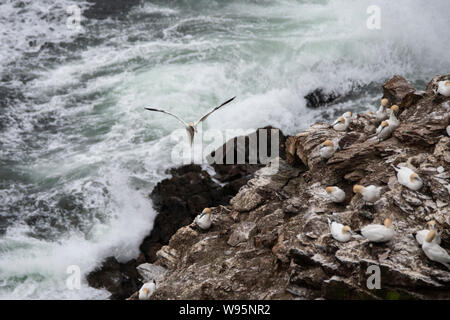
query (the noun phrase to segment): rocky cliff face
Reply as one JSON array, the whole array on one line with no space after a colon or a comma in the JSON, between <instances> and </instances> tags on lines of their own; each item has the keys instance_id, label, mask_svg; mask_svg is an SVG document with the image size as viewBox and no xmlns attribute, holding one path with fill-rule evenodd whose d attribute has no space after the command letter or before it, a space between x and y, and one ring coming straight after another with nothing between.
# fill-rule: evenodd
<instances>
[{"instance_id":1,"label":"rocky cliff face","mask_svg":"<svg viewBox=\"0 0 450 320\"><path fill-rule=\"evenodd\" d=\"M125 263L120 263L113 257L107 258L99 268L88 275L87 280L90 285L96 288L105 288L112 293L110 299L125 299L135 292L143 283L152 279L154 274L162 274L161 268L155 267L149 263L155 262L158 258L157 253L163 246L168 244L172 236L181 228L190 224L198 213L206 207L225 205L238 193L239 189L253 177L254 172L263 166L258 159L258 164L254 165L245 164L233 165L217 164L226 163L225 159L233 157L245 159L248 164L249 160L248 139L253 138L259 143L259 130L250 135L243 137L247 143L246 148L237 148L237 138L232 139L223 146L211 154L210 162L215 172L213 176L198 165L187 165L169 170L170 177L159 182L150 195L153 202L154 207L158 212L153 228L149 235L145 238L140 246L141 253L137 260L132 260ZM285 158L285 137L281 130L266 126L266 130L277 130L279 134L280 157ZM271 135L266 135L267 145L270 145ZM223 158L218 156L213 158L219 150ZM218 160L216 164L213 160Z\"/></svg>"},{"instance_id":2,"label":"rocky cliff face","mask_svg":"<svg viewBox=\"0 0 450 320\"><path fill-rule=\"evenodd\" d=\"M243 186L227 205L213 208L213 227L207 231L201 231L192 224L180 228L156 254L156 260L142 268L148 271L140 274L150 279L154 269L158 270L157 289L152 299L431 299L450 299L450 272L443 266L428 260L412 236L413 232L424 229L427 221L435 219L442 234L443 248L450 249L450 139L444 131L450 122L450 98L438 97L432 91L437 81L450 78L446 76L434 78L425 91L418 91L402 77L396 76L383 86L383 96L400 106L400 126L387 141L366 141L377 127L371 115L357 115L347 133L338 133L325 124L315 124L307 130L287 139L285 144L286 161L281 160L278 172L274 174L270 166L263 167ZM356 235L349 243L339 243L331 237L327 223L328 218L347 224L355 231L370 223L382 223L386 217L392 218L396 234L392 241L385 244L371 244ZM405 188L398 183L393 165L407 166L415 170L424 180L424 186L417 192ZM357 183L364 185L375 184L383 187L382 198L373 206L364 205L359 195L352 194L352 186ZM325 165L318 154L320 144L330 138L340 138L341 149ZM381 268L381 290L367 289L367 268L373 264ZM337 185L346 192L347 198L343 204L334 204L327 199L325 187Z\"/></svg>"}]
</instances>

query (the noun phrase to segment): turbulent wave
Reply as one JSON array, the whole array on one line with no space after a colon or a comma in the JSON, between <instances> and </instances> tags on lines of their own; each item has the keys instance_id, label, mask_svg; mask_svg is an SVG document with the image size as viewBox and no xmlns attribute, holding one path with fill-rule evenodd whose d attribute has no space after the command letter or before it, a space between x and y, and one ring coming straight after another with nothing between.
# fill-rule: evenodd
<instances>
[{"instance_id":1,"label":"turbulent wave","mask_svg":"<svg viewBox=\"0 0 450 320\"><path fill-rule=\"evenodd\" d=\"M450 49L447 34L450 4L447 0L423 1L416 0L384 1L315 0L236 1L143 1L121 16L110 16L105 19L82 19L82 31L67 29L67 6L76 5L83 11L92 6L90 2L70 0L57 1L1 0L0 5L1 43L0 54L0 298L49 298L100 299L109 296L105 291L89 288L84 281L81 290L68 290L65 285L67 265L79 265L84 276L112 254L122 260L136 257L140 241L151 228L155 213L147 196L155 184L165 176L165 169L173 165L171 154L176 143L170 134L178 128L178 123L161 115L147 113L142 107L149 105L165 107L187 119L195 119L212 106L234 95L239 96L235 102L208 119L205 129L256 128L271 124L292 134L318 120L327 119L346 109L357 111L376 108L380 97L379 85L394 74L401 74L413 80L418 87L436 74L450 72L450 60L445 58ZM353 97L326 110L307 110L304 95L318 87ZM368 5L378 5L381 10L381 30L369 30L366 26Z\"/></svg>"}]
</instances>

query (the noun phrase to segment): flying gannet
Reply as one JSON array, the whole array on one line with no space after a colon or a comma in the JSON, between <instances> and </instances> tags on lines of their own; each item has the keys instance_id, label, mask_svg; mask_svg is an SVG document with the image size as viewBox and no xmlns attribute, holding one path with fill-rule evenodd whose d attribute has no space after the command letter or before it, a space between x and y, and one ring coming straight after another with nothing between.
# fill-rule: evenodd
<instances>
[{"instance_id":1,"label":"flying gannet","mask_svg":"<svg viewBox=\"0 0 450 320\"><path fill-rule=\"evenodd\" d=\"M339 148L338 142L337 144L336 142L329 140L325 140L327 141L323 142L320 148L320 155L322 159L324 161L332 157L334 154Z\"/></svg>"},{"instance_id":2,"label":"flying gannet","mask_svg":"<svg viewBox=\"0 0 450 320\"><path fill-rule=\"evenodd\" d=\"M415 238L421 246L427 237L430 230L434 230L437 231L436 227L436 223L434 220L427 222L428 229L419 231L418 232L414 234ZM439 235L439 234L436 233L436 235L433 240L433 243L439 244L441 243L441 239Z\"/></svg>"},{"instance_id":3,"label":"flying gannet","mask_svg":"<svg viewBox=\"0 0 450 320\"><path fill-rule=\"evenodd\" d=\"M197 127L199 123L207 119L211 114L232 101L237 97L233 97L220 105L220 106L214 108L200 118L196 123L192 122L187 123L179 117L165 110L148 107L145 108L146 110L165 113L174 117L184 125L187 132L189 139L191 147L192 145L194 140L194 136L197 131Z\"/></svg>"},{"instance_id":4,"label":"flying gannet","mask_svg":"<svg viewBox=\"0 0 450 320\"><path fill-rule=\"evenodd\" d=\"M380 107L376 113L376 117L378 122L384 121L384 120L388 119L389 116L387 111L387 107L389 103L389 100L385 98L381 100L381 104Z\"/></svg>"},{"instance_id":5,"label":"flying gannet","mask_svg":"<svg viewBox=\"0 0 450 320\"><path fill-rule=\"evenodd\" d=\"M336 203L342 203L345 199L346 196L344 191L338 187L334 186L330 187L328 187L327 186L326 191L330 200Z\"/></svg>"},{"instance_id":6,"label":"flying gannet","mask_svg":"<svg viewBox=\"0 0 450 320\"><path fill-rule=\"evenodd\" d=\"M366 187L359 185L355 185L353 188L353 192L357 194L361 194L363 199L365 202L374 203L378 201L381 197L381 187L373 186L375 185L370 185Z\"/></svg>"},{"instance_id":7,"label":"flying gannet","mask_svg":"<svg viewBox=\"0 0 450 320\"><path fill-rule=\"evenodd\" d=\"M450 95L450 81L440 81L438 85L437 93L438 93L446 97L449 97Z\"/></svg>"},{"instance_id":8,"label":"flying gannet","mask_svg":"<svg viewBox=\"0 0 450 320\"><path fill-rule=\"evenodd\" d=\"M385 219L384 224L385 225L375 224L368 225L362 228L361 231L362 236L369 240L371 242L379 243L386 242L390 241L394 236L394 231L392 228L392 221L389 219Z\"/></svg>"},{"instance_id":9,"label":"flying gannet","mask_svg":"<svg viewBox=\"0 0 450 320\"><path fill-rule=\"evenodd\" d=\"M148 282L143 285L139 291L139 300L149 300L151 296L154 292L156 288L156 284L154 280L153 280L149 282Z\"/></svg>"},{"instance_id":10,"label":"flying gannet","mask_svg":"<svg viewBox=\"0 0 450 320\"><path fill-rule=\"evenodd\" d=\"M334 239L340 242L347 242L351 240L352 234L351 228L349 226L345 226L342 224L338 223L334 221L332 223L328 218L328 222L330 229L331 234Z\"/></svg>"},{"instance_id":11,"label":"flying gannet","mask_svg":"<svg viewBox=\"0 0 450 320\"><path fill-rule=\"evenodd\" d=\"M433 241L436 236L436 231L434 230L430 230L425 240L422 245L422 248L425 254L429 259L433 261L438 262L444 265L450 270L450 256L445 249L444 249L438 244L433 242Z\"/></svg>"},{"instance_id":12,"label":"flying gannet","mask_svg":"<svg viewBox=\"0 0 450 320\"><path fill-rule=\"evenodd\" d=\"M419 175L412 170L406 167L402 167L399 169L395 167L394 168L397 172L397 174L398 182L402 185L414 191L417 191L421 189L423 185L423 182Z\"/></svg>"},{"instance_id":13,"label":"flying gannet","mask_svg":"<svg viewBox=\"0 0 450 320\"><path fill-rule=\"evenodd\" d=\"M210 208L205 208L202 212L202 213L198 215L195 219L195 222L197 226L203 230L206 230L210 228L212 224L211 213L212 212Z\"/></svg>"}]
</instances>

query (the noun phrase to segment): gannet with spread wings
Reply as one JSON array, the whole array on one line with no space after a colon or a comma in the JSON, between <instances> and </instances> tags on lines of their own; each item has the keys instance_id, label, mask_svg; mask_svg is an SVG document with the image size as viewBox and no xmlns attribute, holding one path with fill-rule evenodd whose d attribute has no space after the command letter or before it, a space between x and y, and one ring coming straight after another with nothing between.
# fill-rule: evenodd
<instances>
[{"instance_id":1,"label":"gannet with spread wings","mask_svg":"<svg viewBox=\"0 0 450 320\"><path fill-rule=\"evenodd\" d=\"M233 97L220 105L220 106L214 108L204 115L195 123L193 122L187 123L179 117L176 115L164 110L149 107L145 108L146 110L160 112L170 115L174 117L184 125L188 135L190 142L191 147L192 145L194 140L194 136L197 131L197 125L201 122L207 119L211 114L232 101L237 97Z\"/></svg>"}]
</instances>

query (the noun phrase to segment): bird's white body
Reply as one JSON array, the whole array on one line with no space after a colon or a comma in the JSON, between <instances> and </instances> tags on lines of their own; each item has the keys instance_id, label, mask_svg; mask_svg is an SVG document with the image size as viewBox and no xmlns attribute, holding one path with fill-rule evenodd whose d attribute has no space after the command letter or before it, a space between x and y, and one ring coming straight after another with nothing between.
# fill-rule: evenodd
<instances>
[{"instance_id":1,"label":"bird's white body","mask_svg":"<svg viewBox=\"0 0 450 320\"><path fill-rule=\"evenodd\" d=\"M203 230L207 230L211 227L212 223L211 215L208 213L201 213L195 218L195 222L198 227Z\"/></svg>"},{"instance_id":2,"label":"bird's white body","mask_svg":"<svg viewBox=\"0 0 450 320\"><path fill-rule=\"evenodd\" d=\"M427 236L430 230L426 229L428 230L422 230L418 232L417 233L415 237L417 242L421 245L424 243ZM439 245L441 242L441 237L437 235L436 236L433 240L432 243L435 243Z\"/></svg>"},{"instance_id":3,"label":"bird's white body","mask_svg":"<svg viewBox=\"0 0 450 320\"><path fill-rule=\"evenodd\" d=\"M327 188L327 193L330 200L336 203L342 203L345 199L346 195L344 191L341 189L337 187L329 187L331 188Z\"/></svg>"},{"instance_id":4,"label":"bird's white body","mask_svg":"<svg viewBox=\"0 0 450 320\"><path fill-rule=\"evenodd\" d=\"M447 125L446 132L447 130L447 135L450 136L450 124L448 127Z\"/></svg>"},{"instance_id":5,"label":"bird's white body","mask_svg":"<svg viewBox=\"0 0 450 320\"><path fill-rule=\"evenodd\" d=\"M394 128L392 127L388 124L387 126L381 126L381 124L377 130L377 137L379 141L383 141L391 137L392 133L394 132Z\"/></svg>"},{"instance_id":6,"label":"bird's white body","mask_svg":"<svg viewBox=\"0 0 450 320\"><path fill-rule=\"evenodd\" d=\"M397 173L398 182L402 185L414 191L418 191L422 188L423 184L422 180L420 178L411 180L411 175L416 175L414 171L406 167L401 167L400 169L396 169Z\"/></svg>"},{"instance_id":7,"label":"bird's white body","mask_svg":"<svg viewBox=\"0 0 450 320\"><path fill-rule=\"evenodd\" d=\"M350 241L352 237L350 232L346 232L344 228L344 225L333 221L328 220L329 225L331 234L334 239L340 242L346 242Z\"/></svg>"},{"instance_id":8,"label":"bird's white body","mask_svg":"<svg viewBox=\"0 0 450 320\"><path fill-rule=\"evenodd\" d=\"M441 81L438 83L438 87L437 92L442 95L448 97L450 96L450 81Z\"/></svg>"},{"instance_id":9,"label":"bird's white body","mask_svg":"<svg viewBox=\"0 0 450 320\"><path fill-rule=\"evenodd\" d=\"M374 203L380 199L381 195L381 187L373 186L375 185L371 185L366 187L365 188L361 194L362 194L363 198L364 201Z\"/></svg>"},{"instance_id":10,"label":"bird's white body","mask_svg":"<svg viewBox=\"0 0 450 320\"><path fill-rule=\"evenodd\" d=\"M450 256L445 249L440 246L439 244L431 242L425 241L424 241L422 245L422 248L425 254L430 260L444 264L449 270L450 268Z\"/></svg>"},{"instance_id":11,"label":"bird's white body","mask_svg":"<svg viewBox=\"0 0 450 320\"><path fill-rule=\"evenodd\" d=\"M320 155L322 159L327 159L331 158L334 154L336 150L334 147L325 146L320 149Z\"/></svg>"},{"instance_id":12,"label":"bird's white body","mask_svg":"<svg viewBox=\"0 0 450 320\"><path fill-rule=\"evenodd\" d=\"M378 201L381 197L381 190L382 188L374 185L370 185L366 187L363 187L362 191L358 192L362 195L362 197L365 202L374 203Z\"/></svg>"},{"instance_id":13,"label":"bird's white body","mask_svg":"<svg viewBox=\"0 0 450 320\"><path fill-rule=\"evenodd\" d=\"M333 128L334 130L342 132L347 130L349 126L351 121L351 117L341 117L345 119L344 120L343 122L339 121L339 119L335 122L333 124Z\"/></svg>"},{"instance_id":14,"label":"bird's white body","mask_svg":"<svg viewBox=\"0 0 450 320\"><path fill-rule=\"evenodd\" d=\"M366 226L361 229L361 234L367 239L371 242L379 243L391 241L394 236L394 230L383 225L376 224L372 224Z\"/></svg>"},{"instance_id":15,"label":"bird's white body","mask_svg":"<svg viewBox=\"0 0 450 320\"><path fill-rule=\"evenodd\" d=\"M395 112L390 112L390 116L388 120L386 121L389 123L389 127L391 127L393 131L397 129L399 127L400 123L399 119L397 117Z\"/></svg>"},{"instance_id":16,"label":"bird's white body","mask_svg":"<svg viewBox=\"0 0 450 320\"><path fill-rule=\"evenodd\" d=\"M344 117L346 119L352 120L350 119L352 119L353 113L351 112L346 112L341 116Z\"/></svg>"},{"instance_id":17,"label":"bird's white body","mask_svg":"<svg viewBox=\"0 0 450 320\"><path fill-rule=\"evenodd\" d=\"M384 127L381 125L377 128L376 133L378 136L383 130L385 131L384 136L389 136L399 127L400 123L400 122L395 114L395 112L390 112L390 116L388 120L385 121L389 124L388 125L387 127Z\"/></svg>"},{"instance_id":18,"label":"bird's white body","mask_svg":"<svg viewBox=\"0 0 450 320\"><path fill-rule=\"evenodd\" d=\"M154 292L156 288L156 285L154 281L152 281L144 284L139 291L139 300L149 300L151 296Z\"/></svg>"},{"instance_id":19,"label":"bird's white body","mask_svg":"<svg viewBox=\"0 0 450 320\"><path fill-rule=\"evenodd\" d=\"M388 119L389 116L385 106L381 105L377 112L376 113L376 118L378 122L381 122L387 119Z\"/></svg>"},{"instance_id":20,"label":"bird's white body","mask_svg":"<svg viewBox=\"0 0 450 320\"><path fill-rule=\"evenodd\" d=\"M322 159L326 160L332 157L334 154L339 148L339 146L337 142L335 141L329 141L332 143L328 145L322 145L320 149L320 155Z\"/></svg>"}]
</instances>

